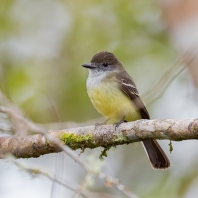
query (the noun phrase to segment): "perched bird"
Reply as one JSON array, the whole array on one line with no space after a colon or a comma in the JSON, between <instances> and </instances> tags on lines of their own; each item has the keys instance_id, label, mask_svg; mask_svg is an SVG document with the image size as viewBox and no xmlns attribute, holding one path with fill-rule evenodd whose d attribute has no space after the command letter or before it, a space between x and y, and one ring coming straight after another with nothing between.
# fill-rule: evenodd
<instances>
[{"instance_id":1,"label":"perched bird","mask_svg":"<svg viewBox=\"0 0 198 198\"><path fill-rule=\"evenodd\" d=\"M104 116L109 119L113 119L117 121L116 126L119 126L120 123L130 121L134 121L140 119L150 119L149 114L141 98L140 97L134 81L126 71L123 66L113 53L107 52L99 52L93 56L90 63L81 65L84 67L89 69L89 73L86 85L88 94L96 110ZM142 142L144 147L152 166L155 169L165 169L169 167L170 163L168 158L156 140L145 140Z\"/></svg>"}]
</instances>

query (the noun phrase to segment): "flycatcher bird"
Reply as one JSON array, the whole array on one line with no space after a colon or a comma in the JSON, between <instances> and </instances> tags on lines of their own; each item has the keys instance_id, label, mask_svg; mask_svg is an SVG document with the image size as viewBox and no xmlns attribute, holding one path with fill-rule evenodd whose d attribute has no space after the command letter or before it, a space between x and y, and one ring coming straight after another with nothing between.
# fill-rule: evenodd
<instances>
[{"instance_id":1,"label":"flycatcher bird","mask_svg":"<svg viewBox=\"0 0 198 198\"><path fill-rule=\"evenodd\" d=\"M117 121L116 126L123 122L134 121L140 119L150 119L149 114L141 98L140 97L134 81L126 71L123 66L113 53L107 52L99 52L93 56L90 63L81 65L84 67L89 69L89 73L86 85L88 94L96 110L104 116L109 119L113 119ZM169 167L170 163L168 158L156 140L145 140L142 142L144 147L152 166L155 169L165 169Z\"/></svg>"}]
</instances>

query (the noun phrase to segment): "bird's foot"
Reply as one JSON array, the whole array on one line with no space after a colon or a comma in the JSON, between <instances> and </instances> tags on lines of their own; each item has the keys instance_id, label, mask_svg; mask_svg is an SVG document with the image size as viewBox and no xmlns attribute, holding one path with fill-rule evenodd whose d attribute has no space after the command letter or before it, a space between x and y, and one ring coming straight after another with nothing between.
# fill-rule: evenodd
<instances>
[{"instance_id":1,"label":"bird's foot","mask_svg":"<svg viewBox=\"0 0 198 198\"><path fill-rule=\"evenodd\" d=\"M100 126L105 125L106 125L106 123L111 119L109 118L104 122L100 123L96 123L95 125L95 129Z\"/></svg>"},{"instance_id":2,"label":"bird's foot","mask_svg":"<svg viewBox=\"0 0 198 198\"><path fill-rule=\"evenodd\" d=\"M123 119L118 122L117 122L113 124L114 128L115 132L116 130L116 128L120 126L119 125L125 122L128 122L124 119L126 118L124 116Z\"/></svg>"}]
</instances>

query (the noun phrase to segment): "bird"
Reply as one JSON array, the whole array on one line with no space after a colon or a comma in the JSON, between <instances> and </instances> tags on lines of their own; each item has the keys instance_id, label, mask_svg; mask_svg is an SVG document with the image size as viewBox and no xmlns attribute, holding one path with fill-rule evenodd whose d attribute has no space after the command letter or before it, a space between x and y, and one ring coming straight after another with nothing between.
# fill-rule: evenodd
<instances>
[{"instance_id":1,"label":"bird","mask_svg":"<svg viewBox=\"0 0 198 198\"><path fill-rule=\"evenodd\" d=\"M93 105L98 112L108 119L106 120L112 119L116 121L115 126L118 127L122 122L126 122L135 121L141 119L151 119L145 105L140 96L135 83L131 77L124 68L121 63L113 53L105 51L103 51L94 55L89 63L82 64L83 67L87 68L89 72L88 77L86 82L87 92L90 99ZM148 139L150 140L144 140L142 141L144 148L153 168L156 169L165 169L170 166L170 162L167 156L157 141Z\"/></svg>"}]
</instances>

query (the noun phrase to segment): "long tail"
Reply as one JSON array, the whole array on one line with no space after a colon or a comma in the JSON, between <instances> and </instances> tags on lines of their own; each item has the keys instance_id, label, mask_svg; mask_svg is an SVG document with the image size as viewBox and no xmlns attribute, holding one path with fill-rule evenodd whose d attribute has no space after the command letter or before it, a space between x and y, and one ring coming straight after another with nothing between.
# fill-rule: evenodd
<instances>
[{"instance_id":1,"label":"long tail","mask_svg":"<svg viewBox=\"0 0 198 198\"><path fill-rule=\"evenodd\" d=\"M165 169L169 167L170 166L170 162L168 158L163 150L160 146L157 141L153 140L144 140L143 143L143 145L145 149L152 166L155 169Z\"/></svg>"}]
</instances>

